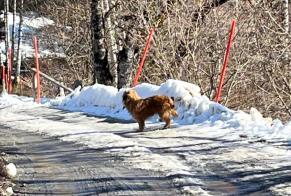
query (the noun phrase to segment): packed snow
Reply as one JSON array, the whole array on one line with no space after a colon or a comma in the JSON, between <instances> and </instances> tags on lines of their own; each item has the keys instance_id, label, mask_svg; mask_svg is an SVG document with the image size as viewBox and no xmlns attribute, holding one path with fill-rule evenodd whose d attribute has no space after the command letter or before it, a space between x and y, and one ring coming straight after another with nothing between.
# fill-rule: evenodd
<instances>
[{"instance_id":1,"label":"packed snow","mask_svg":"<svg viewBox=\"0 0 291 196\"><path fill-rule=\"evenodd\" d=\"M179 116L173 119L172 128L162 130L163 122L159 122L158 116L151 117L146 123L146 128L144 132L136 132L138 126L124 107L122 103L122 94L126 89L117 90L116 88L99 84L82 88L78 87L69 95L51 100L43 98L41 104L34 103L32 98L7 95L0 96L0 118L5 125L12 128L47 134L53 136L57 136L63 140L81 143L93 148L102 149L108 153L115 153L124 158L124 163L137 168L164 172L168 176L179 176L173 178L175 183L180 184L185 193L206 195L213 194L204 187L206 183L202 175L213 175L213 172L220 172L220 167L238 174L244 171L251 172L258 170L267 171L271 168L275 169L288 166L291 160L291 154L288 147L291 137L291 122L284 124L278 119L264 118L258 110L252 108L249 113L232 110L218 103L212 101L200 92L200 88L196 85L176 80L169 80L159 86L150 84L140 84L133 88L143 98L155 95L166 95L175 98L175 106ZM49 107L71 112L59 114L64 120L53 121L44 117L50 114L45 112L42 107ZM291 194L290 189L286 189L282 192L282 186L274 186L269 190L278 193ZM242 182L258 178L262 175L258 174L250 177L246 176L241 177ZM112 123L103 121L107 118L120 119ZM228 183L219 181L220 182L211 182L216 186L220 183ZM242 168L236 162L246 163ZM91 115L89 117L83 116L79 113ZM289 186L282 181L283 187ZM96 120L93 116L99 116Z\"/></svg>"}]
</instances>

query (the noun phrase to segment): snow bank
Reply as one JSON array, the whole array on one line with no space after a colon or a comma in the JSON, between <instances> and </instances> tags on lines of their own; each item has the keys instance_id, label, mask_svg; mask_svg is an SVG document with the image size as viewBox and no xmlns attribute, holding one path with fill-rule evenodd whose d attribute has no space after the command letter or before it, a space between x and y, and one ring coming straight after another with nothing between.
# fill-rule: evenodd
<instances>
[{"instance_id":1,"label":"snow bank","mask_svg":"<svg viewBox=\"0 0 291 196\"><path fill-rule=\"evenodd\" d=\"M34 106L38 104L34 103L33 102L33 98L27 97L20 97L16 95L7 94L6 92L2 92L0 96L0 109L11 107L17 107L19 105L24 105L28 103L29 103L30 106Z\"/></svg>"},{"instance_id":2,"label":"snow bank","mask_svg":"<svg viewBox=\"0 0 291 196\"><path fill-rule=\"evenodd\" d=\"M226 126L246 131L254 137L263 137L267 139L274 138L278 138L291 139L291 135L288 130L290 130L291 123L284 125L278 120L273 120L270 118L264 118L261 113L254 108L251 109L249 114L242 111L237 111L231 110L220 104L212 101L207 97L200 94L200 89L197 85L177 80L170 79L159 86L145 83L138 85L134 88L141 97L144 98L155 95L166 95L175 98L175 106L179 116L174 119L174 123L182 125L187 125L201 123L223 124ZM81 90L78 88L72 93L66 97L51 101L51 104L59 108L74 111L81 111L103 116L109 116L121 119L131 119L131 117L122 104L122 94L126 89L117 90L116 88L100 84L96 84L92 86L86 87ZM157 116L156 118L152 118L153 122L157 121Z\"/></svg>"},{"instance_id":3,"label":"snow bank","mask_svg":"<svg viewBox=\"0 0 291 196\"><path fill-rule=\"evenodd\" d=\"M117 106L117 103L116 98L118 90L116 88L99 84L95 84L95 85L88 87L84 87L80 92L80 87L76 89L73 93L66 97L61 103L62 106L76 107L91 106L98 106L109 107L113 108Z\"/></svg>"},{"instance_id":4,"label":"snow bank","mask_svg":"<svg viewBox=\"0 0 291 196\"><path fill-rule=\"evenodd\" d=\"M276 139L291 140L291 122L284 125L279 119L272 120L271 118L264 118L260 112L254 108L250 108L250 113L232 110L218 103L212 101L207 97L200 94L200 89L197 85L172 79L167 81L159 86L145 83L138 85L134 88L142 98L144 98L155 95L166 95L175 98L175 107L179 116L173 119L175 125L185 125L209 123L212 125L219 125L230 128L234 130L243 130L248 137L269 139ZM65 97L59 97L53 100L42 99L42 103L47 105L70 111L77 111L99 116L109 116L115 118L126 120L132 120L131 116L123 106L122 101L122 95L126 89L117 89L113 87L100 84L94 84L96 85L85 87L82 89L78 88L73 92ZM15 107L20 104L26 104L28 102L32 102L33 98L20 97L13 95L8 95L4 93L0 97L0 108ZM158 115L148 119L153 123L158 122ZM38 105L34 103L29 107L35 107Z\"/></svg>"}]
</instances>

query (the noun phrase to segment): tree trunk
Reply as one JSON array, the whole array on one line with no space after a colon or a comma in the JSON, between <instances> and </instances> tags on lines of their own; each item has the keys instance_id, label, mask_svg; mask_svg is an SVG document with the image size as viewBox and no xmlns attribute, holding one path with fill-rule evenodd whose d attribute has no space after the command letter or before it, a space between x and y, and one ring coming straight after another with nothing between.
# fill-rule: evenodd
<instances>
[{"instance_id":1,"label":"tree trunk","mask_svg":"<svg viewBox=\"0 0 291 196\"><path fill-rule=\"evenodd\" d=\"M104 27L105 27L103 15L103 0L92 0L91 7L91 11L92 39L93 54L94 74L94 79L96 83L102 83L100 84L111 85L112 83L112 76L109 69L108 62L108 52L106 49L105 44Z\"/></svg>"},{"instance_id":2,"label":"tree trunk","mask_svg":"<svg viewBox=\"0 0 291 196\"><path fill-rule=\"evenodd\" d=\"M16 20L15 22L16 18L16 0L14 0L13 3L13 19L12 24L11 39L10 37L11 41L11 57L10 55L11 61L11 65L13 71L14 63L15 45L15 24ZM11 74L12 76L12 73Z\"/></svg>"},{"instance_id":3,"label":"tree trunk","mask_svg":"<svg viewBox=\"0 0 291 196\"><path fill-rule=\"evenodd\" d=\"M13 19L11 37L11 41L12 57L12 63L13 65L14 53L15 37L15 28L16 12L16 0L14 0L13 3Z\"/></svg>"},{"instance_id":4,"label":"tree trunk","mask_svg":"<svg viewBox=\"0 0 291 196\"><path fill-rule=\"evenodd\" d=\"M118 84L118 88L130 87L132 79L133 70L134 60L134 53L132 39L128 33L124 41L124 45L122 49L119 53L119 65Z\"/></svg>"},{"instance_id":5,"label":"tree trunk","mask_svg":"<svg viewBox=\"0 0 291 196\"><path fill-rule=\"evenodd\" d=\"M4 14L5 20L5 40L6 56L6 63L8 60L8 49L10 46L10 42L9 27L8 15L9 9L9 0L5 0L5 5L4 3L5 11L5 16Z\"/></svg>"},{"instance_id":6,"label":"tree trunk","mask_svg":"<svg viewBox=\"0 0 291 196\"><path fill-rule=\"evenodd\" d=\"M285 44L286 48L285 57L288 62L289 56L289 50L290 52L289 45L289 41L288 37L290 28L289 27L289 4L288 0L283 0L284 8L284 27L286 35Z\"/></svg>"},{"instance_id":7,"label":"tree trunk","mask_svg":"<svg viewBox=\"0 0 291 196\"><path fill-rule=\"evenodd\" d=\"M115 35L115 30L112 21L111 21L113 17L114 20L115 9L111 7L113 7L112 1L110 0L103 0L104 4L104 12L105 10L104 16L106 17L105 28L106 39L108 44L107 51L108 49L108 64L110 73L112 77L112 81L111 85L115 87L117 87L118 81L118 74L117 67L118 69L117 56L117 47Z\"/></svg>"},{"instance_id":8,"label":"tree trunk","mask_svg":"<svg viewBox=\"0 0 291 196\"><path fill-rule=\"evenodd\" d=\"M23 16L23 0L21 0L20 5L20 11L19 15L20 19L18 33L18 41L17 46L18 44L17 50L16 63L17 61L16 74L16 84L19 84L20 80L20 76L21 62L22 58L21 60L22 43L22 32Z\"/></svg>"},{"instance_id":9,"label":"tree trunk","mask_svg":"<svg viewBox=\"0 0 291 196\"><path fill-rule=\"evenodd\" d=\"M92 17L91 21L92 25L92 32L93 60L95 69L94 74L95 81L102 84L109 85L119 88L126 87L130 86L132 71L133 62L134 56L132 40L128 33L122 32L117 32L115 27L116 17L115 0L92 0L91 9L92 13ZM116 38L118 33L127 35L123 39L121 48L119 51Z\"/></svg>"}]
</instances>

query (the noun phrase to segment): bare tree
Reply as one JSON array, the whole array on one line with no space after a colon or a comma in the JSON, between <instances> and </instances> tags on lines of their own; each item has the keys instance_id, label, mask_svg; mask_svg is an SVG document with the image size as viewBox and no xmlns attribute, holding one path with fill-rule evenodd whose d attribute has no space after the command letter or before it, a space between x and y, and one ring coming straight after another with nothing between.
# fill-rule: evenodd
<instances>
[{"instance_id":1,"label":"bare tree","mask_svg":"<svg viewBox=\"0 0 291 196\"><path fill-rule=\"evenodd\" d=\"M94 70L95 82L108 85L111 85L113 79L109 69L108 62L108 52L105 46L104 24L103 9L103 0L92 0L91 8L92 16L91 14L92 33L92 37L93 41L92 45L93 49L93 58Z\"/></svg>"},{"instance_id":2,"label":"bare tree","mask_svg":"<svg viewBox=\"0 0 291 196\"><path fill-rule=\"evenodd\" d=\"M15 81L17 85L20 81L20 75L21 63L21 59L22 43L22 32L23 16L23 6L24 0L21 0L20 2L19 17L20 19L18 29L18 42L17 47L16 64L17 62L16 71L16 79Z\"/></svg>"},{"instance_id":3,"label":"bare tree","mask_svg":"<svg viewBox=\"0 0 291 196\"><path fill-rule=\"evenodd\" d=\"M108 63L110 74L112 77L112 81L111 85L117 87L118 83L118 71L117 52L117 48L116 37L115 39L116 34L115 29L113 25L114 25L115 14L114 1L108 0L103 0L104 5L103 16L105 16L105 34L108 45L107 43L108 56L107 54L108 59Z\"/></svg>"},{"instance_id":4,"label":"bare tree","mask_svg":"<svg viewBox=\"0 0 291 196\"><path fill-rule=\"evenodd\" d=\"M92 42L93 50L93 55L95 71L95 81L102 84L114 86L120 88L128 85L131 77L132 69L129 69L132 67L134 55L132 40L132 36L129 32L128 28L131 21L120 15L116 16L116 7L117 5L115 1L105 0L98 1L92 1L92 7L91 5L92 15L92 28L93 44ZM112 24L118 24L118 28L114 25ZM122 8L120 8L119 13Z\"/></svg>"},{"instance_id":5,"label":"bare tree","mask_svg":"<svg viewBox=\"0 0 291 196\"><path fill-rule=\"evenodd\" d=\"M5 0L4 2L5 14L4 13L5 21L5 32L6 38L5 36L6 40L5 38L6 54L6 62L8 59L8 49L10 46L10 40L9 25L8 15L9 13L9 0Z\"/></svg>"},{"instance_id":6,"label":"bare tree","mask_svg":"<svg viewBox=\"0 0 291 196\"><path fill-rule=\"evenodd\" d=\"M16 0L13 0L13 19L12 24L11 39L11 44L12 54L11 52L12 58L11 56L12 62L12 68L13 66L14 57L15 49L15 28L16 24L15 26L16 20L15 22L16 18L16 11L17 5Z\"/></svg>"}]
</instances>

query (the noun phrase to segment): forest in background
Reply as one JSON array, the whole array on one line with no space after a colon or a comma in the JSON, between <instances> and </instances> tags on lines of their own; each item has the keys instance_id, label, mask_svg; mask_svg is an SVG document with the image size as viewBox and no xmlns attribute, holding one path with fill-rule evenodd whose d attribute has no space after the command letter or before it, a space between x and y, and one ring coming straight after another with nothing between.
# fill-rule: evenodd
<instances>
[{"instance_id":1,"label":"forest in background","mask_svg":"<svg viewBox=\"0 0 291 196\"><path fill-rule=\"evenodd\" d=\"M135 1L103 0L97 2L109 5L107 11L102 14L102 21L106 20L103 31L106 48L113 47L108 40L112 34L111 29L116 29L113 34L117 44L117 50L121 52L125 48L130 48L132 52L131 67L127 68L129 76L135 73L141 55L143 51L150 27L155 27L154 39L144 66L141 82L146 82L158 85L171 78L190 82L200 86L203 94L207 95L210 99L214 99L226 47L231 19L236 19L237 25L230 56L226 78L222 95L222 103L232 109L248 111L251 107L255 107L266 116L290 121L291 111L290 23L288 17L291 8L286 9L286 0L258 0L229 1L201 0L145 0ZM72 86L75 80L81 80L85 85L95 83L94 74L96 68L93 61L92 27L91 22L92 6L90 0L79 1L75 0L64 1L58 0L43 1L39 0L25 0L24 9L24 15L34 12L39 16L44 16L53 20L55 25L47 27L44 32L39 35L40 43L46 45L49 49L54 50L56 43L61 47L66 55L65 59L56 58L42 59L41 65L43 72L54 77L68 86ZM55 87L48 83L43 87L48 96ZM110 19L110 29L105 27ZM130 76L128 81L132 82Z\"/></svg>"}]
</instances>

